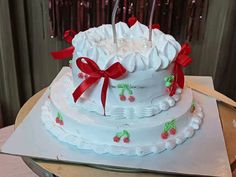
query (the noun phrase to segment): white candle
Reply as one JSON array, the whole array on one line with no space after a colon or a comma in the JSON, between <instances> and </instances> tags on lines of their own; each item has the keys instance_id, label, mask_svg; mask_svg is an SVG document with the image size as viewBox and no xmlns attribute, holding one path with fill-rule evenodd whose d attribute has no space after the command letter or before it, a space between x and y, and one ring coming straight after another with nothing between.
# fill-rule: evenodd
<instances>
[{"instance_id":1,"label":"white candle","mask_svg":"<svg viewBox=\"0 0 236 177\"><path fill-rule=\"evenodd\" d=\"M114 6L112 14L112 23L113 37L113 42L115 43L116 47L118 47L117 44L117 37L115 25L115 19L116 13L118 8L119 0L116 0L115 6Z\"/></svg>"},{"instance_id":2,"label":"white candle","mask_svg":"<svg viewBox=\"0 0 236 177\"><path fill-rule=\"evenodd\" d=\"M151 10L149 22L149 41L153 40L152 39L152 24L154 11L156 0L153 0L152 9Z\"/></svg>"}]
</instances>

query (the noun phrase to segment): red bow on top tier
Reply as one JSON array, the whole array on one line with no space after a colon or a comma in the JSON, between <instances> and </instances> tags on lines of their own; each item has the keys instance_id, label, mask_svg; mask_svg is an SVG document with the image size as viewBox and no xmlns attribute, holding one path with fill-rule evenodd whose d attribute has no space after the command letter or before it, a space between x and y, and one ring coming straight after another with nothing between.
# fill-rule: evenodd
<instances>
[{"instance_id":1,"label":"red bow on top tier","mask_svg":"<svg viewBox=\"0 0 236 177\"><path fill-rule=\"evenodd\" d=\"M126 70L118 61L105 70L101 70L96 63L92 60L88 58L84 57L81 57L77 59L76 63L79 69L83 72L89 75L76 89L73 94L74 101L76 102L85 91L103 77L104 77L104 80L101 92L101 100L104 111L104 115L105 115L105 111L106 97L109 84L109 79L116 79L120 77L124 74L125 74Z\"/></svg>"},{"instance_id":2,"label":"red bow on top tier","mask_svg":"<svg viewBox=\"0 0 236 177\"><path fill-rule=\"evenodd\" d=\"M56 52L51 52L52 57L56 60L59 60L72 57L73 51L74 51L74 47L72 46L69 47ZM72 30L67 30L66 32L65 30L64 36L64 40L70 44L72 44L72 40L76 34L76 32Z\"/></svg>"},{"instance_id":3,"label":"red bow on top tier","mask_svg":"<svg viewBox=\"0 0 236 177\"><path fill-rule=\"evenodd\" d=\"M174 75L174 80L170 88L170 94L168 95L173 96L175 94L177 87L183 88L184 86L184 74L182 70L182 67L186 67L188 65L192 62L192 60L189 56L189 55L191 52L191 50L189 44L185 43L187 44L183 44L179 53L178 54L174 63L174 71L173 69Z\"/></svg>"}]
</instances>

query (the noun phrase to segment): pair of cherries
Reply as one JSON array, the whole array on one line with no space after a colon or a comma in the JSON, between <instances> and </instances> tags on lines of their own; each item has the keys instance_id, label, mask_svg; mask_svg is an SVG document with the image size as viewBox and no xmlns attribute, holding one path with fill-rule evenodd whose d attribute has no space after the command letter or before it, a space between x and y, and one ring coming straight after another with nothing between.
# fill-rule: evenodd
<instances>
[{"instance_id":1,"label":"pair of cherries","mask_svg":"<svg viewBox=\"0 0 236 177\"><path fill-rule=\"evenodd\" d=\"M130 102L134 102L135 101L135 97L131 95L128 97L128 99ZM120 100L122 101L126 101L126 96L124 95L120 95Z\"/></svg>"},{"instance_id":2,"label":"pair of cherries","mask_svg":"<svg viewBox=\"0 0 236 177\"><path fill-rule=\"evenodd\" d=\"M170 133L170 135L175 135L176 133L176 129L175 128L171 128L170 130L169 128L169 134L166 130L166 132L162 132L161 135L162 140L163 139L167 139Z\"/></svg>"}]
</instances>

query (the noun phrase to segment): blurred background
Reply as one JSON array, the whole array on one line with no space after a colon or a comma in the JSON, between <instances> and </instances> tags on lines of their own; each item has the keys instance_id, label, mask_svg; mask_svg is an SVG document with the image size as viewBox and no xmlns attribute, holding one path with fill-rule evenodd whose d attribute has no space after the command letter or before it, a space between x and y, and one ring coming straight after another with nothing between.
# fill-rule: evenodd
<instances>
[{"instance_id":1,"label":"blurred background","mask_svg":"<svg viewBox=\"0 0 236 177\"><path fill-rule=\"evenodd\" d=\"M111 23L111 15L115 0L5 0L0 0L0 78L1 82L0 87L0 127L14 123L17 113L22 105L35 93L48 86L53 79L63 66L68 64L69 59L58 61L52 59L50 52L59 50L69 46L63 39L63 34L65 30L72 29L78 32L83 31L91 27L98 26L105 23ZM160 30L166 33L173 35L180 43L187 42L191 43L193 63L184 72L189 75L210 76L213 78L215 89L228 96L233 99L236 99L236 81L235 77L236 63L236 1L232 0L157 0L155 10L153 22L160 25ZM116 17L116 21L122 21L127 22L130 17L135 16L141 23L148 24L152 0L120 0L119 8Z\"/></svg>"}]
</instances>

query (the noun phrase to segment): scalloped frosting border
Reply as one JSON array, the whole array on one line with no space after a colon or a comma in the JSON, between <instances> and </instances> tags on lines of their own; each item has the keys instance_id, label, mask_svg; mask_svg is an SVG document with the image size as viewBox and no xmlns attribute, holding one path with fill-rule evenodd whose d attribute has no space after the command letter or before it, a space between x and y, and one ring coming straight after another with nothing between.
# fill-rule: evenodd
<instances>
[{"instance_id":1,"label":"scalloped frosting border","mask_svg":"<svg viewBox=\"0 0 236 177\"><path fill-rule=\"evenodd\" d=\"M133 155L142 156L153 153L160 153L166 150L170 150L174 149L178 145L184 143L187 139L192 137L194 135L195 131L199 129L201 124L202 124L204 115L202 109L199 104L195 103L195 109L191 117L189 117L190 120L188 126L185 127L179 134L174 137L167 140L163 140L154 144L134 147L130 147L110 145L101 145L88 142L82 138L64 129L63 126L58 125L54 120L53 117L50 104L51 104L48 99L42 107L41 119L47 130L53 134L57 139L61 141L75 146L79 149L93 150L95 152L99 154L109 153L113 155Z\"/></svg>"}]
</instances>

